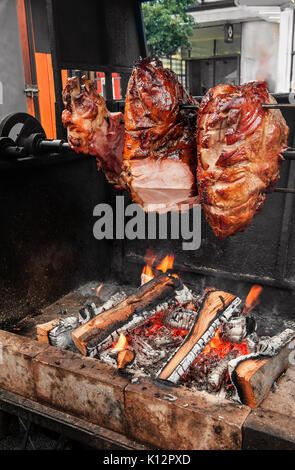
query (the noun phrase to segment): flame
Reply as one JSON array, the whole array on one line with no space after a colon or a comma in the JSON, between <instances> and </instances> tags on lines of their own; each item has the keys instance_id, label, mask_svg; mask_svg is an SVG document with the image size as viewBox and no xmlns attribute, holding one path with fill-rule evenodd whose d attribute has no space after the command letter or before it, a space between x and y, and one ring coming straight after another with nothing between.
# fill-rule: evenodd
<instances>
[{"instance_id":1,"label":"flame","mask_svg":"<svg viewBox=\"0 0 295 470\"><path fill-rule=\"evenodd\" d=\"M174 260L174 255L172 254L168 254L170 255L166 255L157 267L157 270L159 270L163 272L164 273L168 270L173 268Z\"/></svg>"},{"instance_id":2,"label":"flame","mask_svg":"<svg viewBox=\"0 0 295 470\"><path fill-rule=\"evenodd\" d=\"M217 329L213 337L207 345L206 345L201 354L208 354L212 352L217 353L220 358L223 359L230 351L234 349L238 349L241 353L243 355L249 354L248 353L247 347L247 343L245 340L243 343L239 344L231 343L232 342L223 341L220 336L220 329Z\"/></svg>"},{"instance_id":3,"label":"flame","mask_svg":"<svg viewBox=\"0 0 295 470\"><path fill-rule=\"evenodd\" d=\"M126 336L122 333L120 333L120 336L116 344L113 346L112 351L115 352L123 350L127 348L128 342Z\"/></svg>"},{"instance_id":4,"label":"flame","mask_svg":"<svg viewBox=\"0 0 295 470\"><path fill-rule=\"evenodd\" d=\"M142 273L143 274L146 276L151 278L151 280L154 276L153 274L152 267L148 264L144 266Z\"/></svg>"},{"instance_id":5,"label":"flame","mask_svg":"<svg viewBox=\"0 0 295 470\"><path fill-rule=\"evenodd\" d=\"M97 297L99 293L103 286L103 283L102 283L97 287L96 291L96 295Z\"/></svg>"},{"instance_id":6,"label":"flame","mask_svg":"<svg viewBox=\"0 0 295 470\"><path fill-rule=\"evenodd\" d=\"M145 265L141 274L141 285L142 285L154 278L153 268L152 267L155 261L156 257L156 256L150 248L149 248L145 256L145 261L146 265ZM167 254L157 266L156 268L158 271L162 271L164 273L168 270L172 269L173 268L174 260L174 255L172 254ZM179 276L177 274L173 274L174 278Z\"/></svg>"},{"instance_id":7,"label":"flame","mask_svg":"<svg viewBox=\"0 0 295 470\"><path fill-rule=\"evenodd\" d=\"M144 259L145 263L151 266L152 266L156 258L156 255L151 248L148 248L148 249L145 255Z\"/></svg>"},{"instance_id":8,"label":"flame","mask_svg":"<svg viewBox=\"0 0 295 470\"><path fill-rule=\"evenodd\" d=\"M253 285L248 294L246 299L245 304L243 311L243 314L246 314L256 307L258 305L260 301L259 296L262 290L262 287L258 285Z\"/></svg>"}]
</instances>

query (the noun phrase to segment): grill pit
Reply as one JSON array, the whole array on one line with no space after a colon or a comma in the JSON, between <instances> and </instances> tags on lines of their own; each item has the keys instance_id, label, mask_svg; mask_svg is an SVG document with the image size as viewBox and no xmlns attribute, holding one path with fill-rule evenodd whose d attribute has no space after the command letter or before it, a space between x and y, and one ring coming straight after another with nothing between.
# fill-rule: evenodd
<instances>
[{"instance_id":1,"label":"grill pit","mask_svg":"<svg viewBox=\"0 0 295 470\"><path fill-rule=\"evenodd\" d=\"M152 448L178 449L237 449L246 446L248 441L242 441L245 434L250 442L253 438L247 423L259 428L257 412L268 414L273 402L282 401L281 408L291 401L292 395L290 384L295 383L294 367L289 367L286 373L280 377L264 402L255 411L232 399L228 389L228 377L224 382L223 391L207 391L201 382L195 382L193 378L194 369L206 366L206 360L215 366L215 357L212 352L201 363L197 359L179 385L157 380L154 376L162 365L151 360L149 346L161 352L164 344L165 358L180 345L187 334L187 329L178 330L167 323L176 319L174 315L170 316L166 313L166 324L163 323L163 311L158 312L139 328L134 337L136 356L140 355L148 360L139 373L135 361L121 373L117 371L116 357L111 354L111 348L102 351L100 359L84 357L72 345L62 349L37 342L36 325L48 322L60 317L75 316L79 318L79 311L89 305L94 304L97 309L101 308L107 300L115 298L117 301L135 292L136 287L109 281L104 283L97 294L97 287L102 284L98 282L89 283L63 297L41 311L39 315L29 316L18 323L12 333L1 332L1 343L9 342L4 348L10 358L10 365L17 374L19 361L27 366L27 354L25 362L20 358L21 344L25 344L25 350L29 346L29 382L34 383L34 393L28 384L24 390L20 377L14 377L13 383L7 384L7 379L0 375L0 386L22 395L55 408L69 413L111 430ZM271 422L270 433L276 433L281 445L290 445L290 433L286 437L281 425L276 427ZM278 410L281 420L295 420L295 411L291 405L291 417L283 410ZM207 436L205 440L190 430L198 424ZM196 291L193 296L196 307L200 302L200 292ZM183 321L184 316L178 311L176 316ZM251 315L260 317L254 309ZM153 328L160 333L151 335ZM192 310L190 305L190 315L195 315ZM286 387L290 392L286 396Z\"/></svg>"}]
</instances>

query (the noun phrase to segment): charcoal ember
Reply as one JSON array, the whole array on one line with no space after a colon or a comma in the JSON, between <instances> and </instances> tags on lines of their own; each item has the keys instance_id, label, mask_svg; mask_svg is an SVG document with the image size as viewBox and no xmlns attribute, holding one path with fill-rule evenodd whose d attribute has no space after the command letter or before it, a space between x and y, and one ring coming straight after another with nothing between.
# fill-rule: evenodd
<instances>
[{"instance_id":1,"label":"charcoal ember","mask_svg":"<svg viewBox=\"0 0 295 470\"><path fill-rule=\"evenodd\" d=\"M139 366L148 366L154 364L158 362L165 357L165 352L160 350L156 350L150 346L150 344L142 338L138 336L134 336L132 339L132 346L136 354L136 361Z\"/></svg>"},{"instance_id":2,"label":"charcoal ember","mask_svg":"<svg viewBox=\"0 0 295 470\"><path fill-rule=\"evenodd\" d=\"M192 310L187 310L180 307L171 311L165 316L163 320L165 324L172 327L176 329L181 329L189 331L191 328L195 320L196 314L196 312Z\"/></svg>"},{"instance_id":3,"label":"charcoal ember","mask_svg":"<svg viewBox=\"0 0 295 470\"><path fill-rule=\"evenodd\" d=\"M158 328L157 334L152 339L153 346L157 348L166 347L175 347L175 348L182 342L183 338L182 336L178 335L173 336L173 332L170 329L163 325L159 330Z\"/></svg>"},{"instance_id":4,"label":"charcoal ember","mask_svg":"<svg viewBox=\"0 0 295 470\"><path fill-rule=\"evenodd\" d=\"M245 340L246 337L254 332L256 328L256 323L254 318L250 316L240 316L232 318L224 323L220 330L220 335L222 340L238 344Z\"/></svg>"},{"instance_id":5,"label":"charcoal ember","mask_svg":"<svg viewBox=\"0 0 295 470\"><path fill-rule=\"evenodd\" d=\"M258 345L259 341L259 339L256 333L257 332L254 332L248 336L247 339L247 349L249 353L255 353L257 350Z\"/></svg>"},{"instance_id":6,"label":"charcoal ember","mask_svg":"<svg viewBox=\"0 0 295 470\"><path fill-rule=\"evenodd\" d=\"M118 291L114 294L105 302L99 307L96 306L94 302L83 307L79 312L79 320L81 324L85 323L107 310L115 306L127 298L127 294L123 291Z\"/></svg>"},{"instance_id":7,"label":"charcoal ember","mask_svg":"<svg viewBox=\"0 0 295 470\"><path fill-rule=\"evenodd\" d=\"M96 310L96 305L93 303L89 304L88 304L79 310L79 322L82 324L86 323L97 315Z\"/></svg>"},{"instance_id":8,"label":"charcoal ember","mask_svg":"<svg viewBox=\"0 0 295 470\"><path fill-rule=\"evenodd\" d=\"M207 354L200 354L196 359L189 369L189 373L188 380L192 381L194 385L198 388L198 391L202 386L202 389L207 389L208 382L207 377L211 370L213 370L220 361L220 358L216 352L212 351Z\"/></svg>"},{"instance_id":9,"label":"charcoal ember","mask_svg":"<svg viewBox=\"0 0 295 470\"><path fill-rule=\"evenodd\" d=\"M186 286L183 284L182 284L180 289L176 291L176 295L175 298L177 302L181 305L184 305L190 302L193 302L194 296L193 292Z\"/></svg>"},{"instance_id":10,"label":"charcoal ember","mask_svg":"<svg viewBox=\"0 0 295 470\"><path fill-rule=\"evenodd\" d=\"M227 373L228 369L228 365L229 361L237 357L239 353L239 351L234 349L234 350L230 351L224 358L220 360L207 376L208 390L214 392L218 391L221 387L223 383Z\"/></svg>"}]
</instances>

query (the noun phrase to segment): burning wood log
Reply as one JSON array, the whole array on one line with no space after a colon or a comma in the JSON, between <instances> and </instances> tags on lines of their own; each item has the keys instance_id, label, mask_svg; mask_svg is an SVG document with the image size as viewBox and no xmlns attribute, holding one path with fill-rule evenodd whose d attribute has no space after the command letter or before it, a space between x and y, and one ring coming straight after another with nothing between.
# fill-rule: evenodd
<instances>
[{"instance_id":1,"label":"burning wood log","mask_svg":"<svg viewBox=\"0 0 295 470\"><path fill-rule=\"evenodd\" d=\"M91 350L126 323L138 317L141 322L140 314L146 310L151 308L175 296L176 290L181 287L181 283L179 279L170 275L163 274L158 276L142 286L132 295L114 307L108 310L103 312L99 315L86 323L72 332L73 339L76 346L84 355L88 355Z\"/></svg>"},{"instance_id":2,"label":"burning wood log","mask_svg":"<svg viewBox=\"0 0 295 470\"><path fill-rule=\"evenodd\" d=\"M176 384L199 354L201 353L204 347L211 339L217 329L223 321L227 321L232 315L242 300L230 293L215 290L207 292L198 311L198 317L186 338L182 344L159 372L157 376L159 379L168 380Z\"/></svg>"},{"instance_id":3,"label":"burning wood log","mask_svg":"<svg viewBox=\"0 0 295 470\"><path fill-rule=\"evenodd\" d=\"M135 354L132 350L128 349L120 350L117 356L117 360L118 370L123 370L127 365L132 363L133 362L135 358Z\"/></svg>"},{"instance_id":4,"label":"burning wood log","mask_svg":"<svg viewBox=\"0 0 295 470\"><path fill-rule=\"evenodd\" d=\"M260 342L257 353L253 353L245 356L241 356L229 362L229 371L231 380L237 391L238 396L241 402L252 408L257 407L264 399L270 390L274 382L289 365L290 347L291 343L295 338L295 330L287 329L278 335L271 338L264 339Z\"/></svg>"}]
</instances>

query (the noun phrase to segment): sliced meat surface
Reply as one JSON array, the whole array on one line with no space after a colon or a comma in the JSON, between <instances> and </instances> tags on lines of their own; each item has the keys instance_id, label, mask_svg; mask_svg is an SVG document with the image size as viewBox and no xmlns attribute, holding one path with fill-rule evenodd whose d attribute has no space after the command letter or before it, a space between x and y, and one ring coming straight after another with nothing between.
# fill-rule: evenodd
<instances>
[{"instance_id":1,"label":"sliced meat surface","mask_svg":"<svg viewBox=\"0 0 295 470\"><path fill-rule=\"evenodd\" d=\"M153 211L164 212L178 210L181 204L193 205L196 201L196 184L195 180L196 160L195 125L190 119L186 111L181 111L181 104L196 104L194 99L185 90L171 70L163 68L161 61L157 59L148 58L141 61L135 66L128 85L125 108L125 141L123 161L124 178L129 187L133 201L139 204L147 211Z\"/></svg>"}]
</instances>

